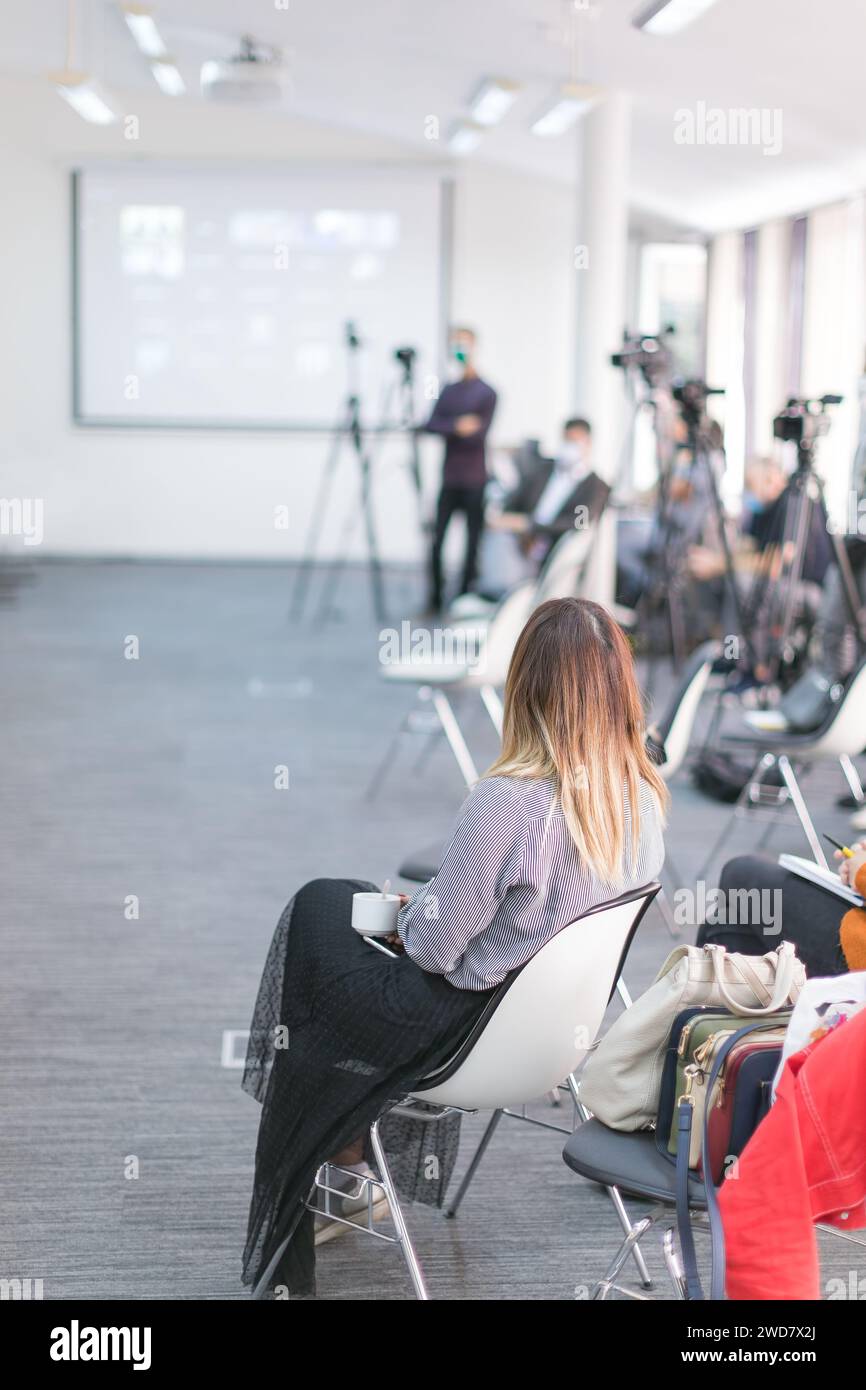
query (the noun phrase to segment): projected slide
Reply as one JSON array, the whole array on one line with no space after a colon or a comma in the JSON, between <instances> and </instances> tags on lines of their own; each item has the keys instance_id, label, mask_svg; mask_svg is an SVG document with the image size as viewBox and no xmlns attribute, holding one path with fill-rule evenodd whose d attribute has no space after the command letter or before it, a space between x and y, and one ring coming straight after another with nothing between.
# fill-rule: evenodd
<instances>
[{"instance_id":1,"label":"projected slide","mask_svg":"<svg viewBox=\"0 0 866 1390\"><path fill-rule=\"evenodd\" d=\"M415 347L420 375L437 372L441 309L441 184L435 175L400 171L296 172L292 171L100 166L76 174L76 417L85 423L330 427L350 389L361 389L367 424L376 424L400 372L393 355L397 347ZM356 380L347 376L346 321L353 322L362 343Z\"/></svg>"}]
</instances>

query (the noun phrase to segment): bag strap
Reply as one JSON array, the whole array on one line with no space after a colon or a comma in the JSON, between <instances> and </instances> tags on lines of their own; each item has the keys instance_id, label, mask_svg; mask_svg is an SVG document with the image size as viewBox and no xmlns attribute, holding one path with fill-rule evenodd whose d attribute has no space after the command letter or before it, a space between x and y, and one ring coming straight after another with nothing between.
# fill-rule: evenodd
<instances>
[{"instance_id":1,"label":"bag strap","mask_svg":"<svg viewBox=\"0 0 866 1390\"><path fill-rule=\"evenodd\" d=\"M689 1300L700 1301L704 1299L703 1289L699 1275L689 1205L689 1157L693 1112L693 1104L684 1098L677 1103L677 1137L675 1190L677 1223L687 1289L686 1296Z\"/></svg>"},{"instance_id":2,"label":"bag strap","mask_svg":"<svg viewBox=\"0 0 866 1390\"><path fill-rule=\"evenodd\" d=\"M741 979L759 995L769 996L766 1005L754 1007L742 1004L733 998L724 977L724 969L727 952L721 947L709 944L705 949L710 952L714 981L723 1000L734 1013L756 1017L775 1012L787 1003L794 988L794 979L796 960L791 943L783 942L778 949L775 979L772 991L762 982L752 966L728 957Z\"/></svg>"},{"instance_id":3,"label":"bag strap","mask_svg":"<svg viewBox=\"0 0 866 1390\"><path fill-rule=\"evenodd\" d=\"M757 1025L749 1023L730 1035L719 1048L707 1079L707 1103L704 1108L701 1154L704 1159L704 1182L711 1247L711 1277L709 1298L714 1302L725 1298L725 1240L717 1192L707 1161L709 1150L709 1123L712 1108L709 1099L730 1051L737 1042L755 1029ZM689 1156L693 1114L693 1105L683 1097L677 1104L676 1202L677 1224L687 1288L686 1298L695 1301L705 1300L705 1296L698 1269L688 1201Z\"/></svg>"}]
</instances>

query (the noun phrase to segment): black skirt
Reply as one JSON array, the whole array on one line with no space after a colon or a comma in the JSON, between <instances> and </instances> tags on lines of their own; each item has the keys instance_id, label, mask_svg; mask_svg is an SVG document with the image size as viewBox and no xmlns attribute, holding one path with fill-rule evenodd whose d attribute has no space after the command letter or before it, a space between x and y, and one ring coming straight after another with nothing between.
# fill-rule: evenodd
<instances>
[{"instance_id":1,"label":"black skirt","mask_svg":"<svg viewBox=\"0 0 866 1390\"><path fill-rule=\"evenodd\" d=\"M351 927L352 893L375 889L375 885L356 881L323 879L308 883L290 902L280 918L267 959L255 1007L242 1087L262 1103L247 1240L243 1260L243 1282L305 1294L315 1292L314 1217L305 1207L318 1167L336 1152L368 1133L370 1124L452 1054L484 1008L493 990L465 991L424 970L404 954L392 960L368 944ZM459 1136L459 1115L430 1125L385 1116L380 1131L395 1182L403 1197L441 1204L453 1169Z\"/></svg>"}]
</instances>

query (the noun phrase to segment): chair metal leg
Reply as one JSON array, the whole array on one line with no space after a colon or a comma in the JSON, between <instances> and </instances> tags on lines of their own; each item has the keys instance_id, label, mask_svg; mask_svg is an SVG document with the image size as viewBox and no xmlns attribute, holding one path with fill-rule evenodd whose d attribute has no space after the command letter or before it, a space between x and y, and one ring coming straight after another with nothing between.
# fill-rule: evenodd
<instances>
[{"instance_id":1,"label":"chair metal leg","mask_svg":"<svg viewBox=\"0 0 866 1390\"><path fill-rule=\"evenodd\" d=\"M364 800L371 801L377 797L399 750L402 738L408 727L408 716L404 716L401 720L395 733L391 739L364 792Z\"/></svg>"},{"instance_id":2,"label":"chair metal leg","mask_svg":"<svg viewBox=\"0 0 866 1390\"><path fill-rule=\"evenodd\" d=\"M857 802L862 804L866 798L860 777L850 755L844 754L838 759L851 792Z\"/></svg>"},{"instance_id":3,"label":"chair metal leg","mask_svg":"<svg viewBox=\"0 0 866 1390\"><path fill-rule=\"evenodd\" d=\"M719 836L698 870L696 877L698 881L705 880L707 872L719 854L732 833L738 815L745 804L754 785L759 785L777 759L773 753L765 753L756 764Z\"/></svg>"},{"instance_id":4,"label":"chair metal leg","mask_svg":"<svg viewBox=\"0 0 866 1390\"><path fill-rule=\"evenodd\" d=\"M827 860L804 799L792 765L786 755L781 755L778 760L780 770L816 862L826 869L829 868Z\"/></svg>"},{"instance_id":5,"label":"chair metal leg","mask_svg":"<svg viewBox=\"0 0 866 1390\"><path fill-rule=\"evenodd\" d=\"M752 851L757 854L762 852L767 845L773 833L781 823L787 819L782 813L789 802L785 801L779 811L771 811L767 817L766 823Z\"/></svg>"},{"instance_id":6,"label":"chair metal leg","mask_svg":"<svg viewBox=\"0 0 866 1390\"><path fill-rule=\"evenodd\" d=\"M415 761L412 770L413 774L418 774L424 771L444 735L444 731L437 719L436 727L427 735Z\"/></svg>"},{"instance_id":7,"label":"chair metal leg","mask_svg":"<svg viewBox=\"0 0 866 1390\"><path fill-rule=\"evenodd\" d=\"M478 773L451 705L444 692L438 688L433 688L431 698L452 752L457 762L467 787L471 789L478 779Z\"/></svg>"},{"instance_id":8,"label":"chair metal leg","mask_svg":"<svg viewBox=\"0 0 866 1390\"><path fill-rule=\"evenodd\" d=\"M606 1190L611 1200L626 1238L631 1237L636 1229L630 1218L618 1188L610 1185ZM636 1265L641 1285L648 1290L654 1286L648 1270L639 1244L635 1241L629 1248Z\"/></svg>"},{"instance_id":9,"label":"chair metal leg","mask_svg":"<svg viewBox=\"0 0 866 1390\"><path fill-rule=\"evenodd\" d=\"M381 1141L379 1133L379 1123L377 1119L372 1125L370 1131L371 1145L381 1181L389 1206L391 1216L402 1252L410 1275L417 1299L429 1302L429 1296L421 1267L406 1224Z\"/></svg>"},{"instance_id":10,"label":"chair metal leg","mask_svg":"<svg viewBox=\"0 0 866 1390\"><path fill-rule=\"evenodd\" d=\"M603 1300L607 1298L628 1258L636 1251L639 1242L653 1224L654 1217L650 1216L642 1219L630 1228L602 1279L598 1281L591 1295L592 1300Z\"/></svg>"},{"instance_id":11,"label":"chair metal leg","mask_svg":"<svg viewBox=\"0 0 866 1390\"><path fill-rule=\"evenodd\" d=\"M502 737L504 710L503 703L496 689L490 685L485 685L480 687L480 694L498 735Z\"/></svg>"},{"instance_id":12,"label":"chair metal leg","mask_svg":"<svg viewBox=\"0 0 866 1390\"><path fill-rule=\"evenodd\" d=\"M611 1200L625 1236L628 1237L635 1229L631 1221L619 1190L613 1185L605 1188ZM639 1245L635 1242L631 1248L641 1285L647 1289L652 1289L653 1283ZM566 1080L577 1111L583 1121L591 1117L591 1113L580 1100L578 1084L572 1072Z\"/></svg>"},{"instance_id":13,"label":"chair metal leg","mask_svg":"<svg viewBox=\"0 0 866 1390\"><path fill-rule=\"evenodd\" d=\"M445 1214L447 1218L451 1219L455 1217L470 1184L498 1125L503 1115L502 1109L494 1111L458 1189L455 1199L448 1207Z\"/></svg>"}]
</instances>

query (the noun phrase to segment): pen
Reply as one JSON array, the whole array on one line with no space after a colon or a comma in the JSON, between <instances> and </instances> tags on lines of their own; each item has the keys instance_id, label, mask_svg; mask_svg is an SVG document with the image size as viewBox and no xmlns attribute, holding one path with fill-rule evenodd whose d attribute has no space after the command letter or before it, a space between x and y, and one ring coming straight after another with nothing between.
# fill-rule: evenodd
<instances>
[{"instance_id":1,"label":"pen","mask_svg":"<svg viewBox=\"0 0 866 1390\"><path fill-rule=\"evenodd\" d=\"M848 847L842 844L829 835L824 832L823 837L836 848L841 851L844 857L849 858L853 857L853 851Z\"/></svg>"}]
</instances>

